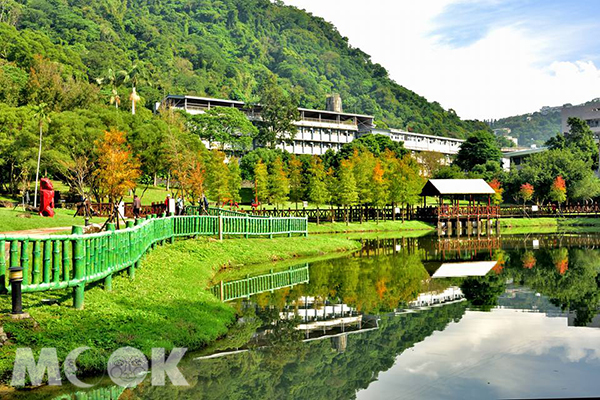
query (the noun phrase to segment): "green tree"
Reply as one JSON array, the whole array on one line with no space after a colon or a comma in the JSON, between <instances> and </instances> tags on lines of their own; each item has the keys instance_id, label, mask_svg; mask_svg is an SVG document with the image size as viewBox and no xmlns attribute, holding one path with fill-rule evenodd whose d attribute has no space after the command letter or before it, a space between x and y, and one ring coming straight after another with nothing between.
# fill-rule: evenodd
<instances>
[{"instance_id":1,"label":"green tree","mask_svg":"<svg viewBox=\"0 0 600 400\"><path fill-rule=\"evenodd\" d=\"M258 132L257 128L250 122L244 113L237 109L232 107L214 107L202 113L190 116L188 124L190 131L196 134L201 138L208 141L210 145L216 142L221 150L230 149L234 151L244 151L250 148L253 140L256 136Z\"/></svg>"},{"instance_id":2,"label":"green tree","mask_svg":"<svg viewBox=\"0 0 600 400\"><path fill-rule=\"evenodd\" d=\"M338 170L338 201L345 208L356 203L358 196L355 178L354 179L353 167L350 160L342 160L340 167ZM349 224L348 213L346 210L346 223Z\"/></svg>"},{"instance_id":3,"label":"green tree","mask_svg":"<svg viewBox=\"0 0 600 400\"><path fill-rule=\"evenodd\" d=\"M376 160L372 153L368 151L359 152L356 149L350 159L353 169L354 176L356 183L356 189L358 196L358 203L362 205L370 204L373 200L373 171L376 164ZM361 212L361 223L363 220L364 216Z\"/></svg>"},{"instance_id":4,"label":"green tree","mask_svg":"<svg viewBox=\"0 0 600 400\"><path fill-rule=\"evenodd\" d=\"M275 75L270 75L265 81L260 91L260 109L261 121L258 123L259 127L259 132L257 138L258 143L273 148L278 144L285 142L292 142L297 132L297 128L294 122L300 119L297 103L279 86Z\"/></svg>"},{"instance_id":5,"label":"green tree","mask_svg":"<svg viewBox=\"0 0 600 400\"><path fill-rule=\"evenodd\" d=\"M458 167L465 171L469 171L477 165L484 164L489 161L494 161L499 163L502 156L502 154L492 134L486 131L477 131L469 136L466 141L462 144L454 162Z\"/></svg>"},{"instance_id":6,"label":"green tree","mask_svg":"<svg viewBox=\"0 0 600 400\"><path fill-rule=\"evenodd\" d=\"M372 195L373 203L377 209L377 223L379 220L379 210L387 205L389 198L389 182L387 178L384 174L384 169L381 163L381 161L377 160L372 173L372 179L373 191Z\"/></svg>"},{"instance_id":7,"label":"green tree","mask_svg":"<svg viewBox=\"0 0 600 400\"><path fill-rule=\"evenodd\" d=\"M228 162L229 184L229 192L231 195L231 200L234 202L239 203L241 200L240 192L242 180L241 175L239 164L239 160L235 157L231 157Z\"/></svg>"},{"instance_id":8,"label":"green tree","mask_svg":"<svg viewBox=\"0 0 600 400\"><path fill-rule=\"evenodd\" d=\"M268 172L267 167L260 159L255 165L254 172L254 187L255 201L261 203L268 201L269 197L269 176Z\"/></svg>"},{"instance_id":9,"label":"green tree","mask_svg":"<svg viewBox=\"0 0 600 400\"><path fill-rule=\"evenodd\" d=\"M305 192L303 176L303 166L302 161L298 158L292 154L288 164L290 187L290 200L296 204L296 209L298 206L298 202L304 198Z\"/></svg>"},{"instance_id":10,"label":"green tree","mask_svg":"<svg viewBox=\"0 0 600 400\"><path fill-rule=\"evenodd\" d=\"M402 159L398 161L397 172L390 179L395 185L394 192L395 202L409 206L413 206L419 203L420 199L420 194L425 182L423 178L420 175L420 169L418 164L414 158L409 155L405 155ZM403 212L403 219L405 214Z\"/></svg>"},{"instance_id":11,"label":"green tree","mask_svg":"<svg viewBox=\"0 0 600 400\"><path fill-rule=\"evenodd\" d=\"M595 198L600 196L600 180L590 171L580 180L573 183L572 194L571 196L573 200L578 201L583 201L586 203Z\"/></svg>"},{"instance_id":12,"label":"green tree","mask_svg":"<svg viewBox=\"0 0 600 400\"><path fill-rule=\"evenodd\" d=\"M318 156L314 156L312 160L309 172L309 188L308 186L309 199L315 204L318 211L319 205L327 203L330 199L329 193L326 182L326 173L322 161ZM319 212L317 211L317 224L319 224Z\"/></svg>"},{"instance_id":13,"label":"green tree","mask_svg":"<svg viewBox=\"0 0 600 400\"><path fill-rule=\"evenodd\" d=\"M219 205L231 199L232 195L230 191L231 185L231 178L229 173L229 169L225 162L225 154L218 150L212 150L210 153L210 161L208 171L208 177L207 181L208 191L211 200L218 202Z\"/></svg>"},{"instance_id":14,"label":"green tree","mask_svg":"<svg viewBox=\"0 0 600 400\"><path fill-rule=\"evenodd\" d=\"M595 142L593 133L587 123L580 118L570 117L567 121L569 128L569 132L566 136L566 144L576 156L584 161L590 168L594 170L598 169L599 152L597 144Z\"/></svg>"},{"instance_id":15,"label":"green tree","mask_svg":"<svg viewBox=\"0 0 600 400\"><path fill-rule=\"evenodd\" d=\"M277 157L271 167L271 172L269 176L269 197L272 203L281 208L288 199L289 189L289 180L284 169L284 165L281 158Z\"/></svg>"}]
</instances>

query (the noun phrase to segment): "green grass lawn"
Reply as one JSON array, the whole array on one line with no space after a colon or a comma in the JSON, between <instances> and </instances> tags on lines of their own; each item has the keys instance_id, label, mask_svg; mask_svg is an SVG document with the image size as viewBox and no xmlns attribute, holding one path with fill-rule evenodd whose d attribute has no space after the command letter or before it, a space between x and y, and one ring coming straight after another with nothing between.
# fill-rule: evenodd
<instances>
[{"instance_id":1,"label":"green grass lawn","mask_svg":"<svg viewBox=\"0 0 600 400\"><path fill-rule=\"evenodd\" d=\"M17 209L7 208L0 208L0 232L23 230L40 228L61 227L69 227L73 225L84 225L84 217L73 217L75 211L67 209L55 209L56 213L54 217L42 217L37 214L28 212L24 212L22 208L18 207ZM107 219L98 217L91 218L91 223L102 223Z\"/></svg>"},{"instance_id":2,"label":"green grass lawn","mask_svg":"<svg viewBox=\"0 0 600 400\"><path fill-rule=\"evenodd\" d=\"M600 226L600 218L560 218L562 219L554 218L505 218L500 220L500 225L502 228L531 227L558 227L581 226Z\"/></svg>"},{"instance_id":3,"label":"green grass lawn","mask_svg":"<svg viewBox=\"0 0 600 400\"><path fill-rule=\"evenodd\" d=\"M429 231L435 229L432 225L419 221L380 221L379 223L370 221L371 222L357 223L358 222L347 224L341 222L329 223L323 223L319 225L315 223L309 223L309 233L336 233L359 232L373 232L396 231L418 230L425 231Z\"/></svg>"},{"instance_id":4,"label":"green grass lawn","mask_svg":"<svg viewBox=\"0 0 600 400\"><path fill-rule=\"evenodd\" d=\"M113 278L113 288L111 292L104 291L101 284L86 287L84 310L78 311L72 308L71 292L66 290L23 294L24 310L30 313L32 320L12 321L8 316L10 309L10 296L0 296L3 327L10 338L10 344L0 348L0 380L6 382L10 377L16 348L26 346L38 351L41 347L56 347L61 360L69 351L80 346L92 347L78 358L80 371L88 374L102 371L111 352L122 346L132 346L149 355L152 347L185 347L191 350L199 349L225 334L236 318L236 312L230 305L222 303L206 290L215 274L220 271L232 273L243 268L258 272L278 267L273 261L357 249L357 242L337 237L315 236L267 239L231 239L220 242L210 239L180 240L171 245L159 246L145 257L132 282L124 273ZM57 304L50 305L42 299L50 299ZM40 325L33 327L33 320Z\"/></svg>"}]
</instances>

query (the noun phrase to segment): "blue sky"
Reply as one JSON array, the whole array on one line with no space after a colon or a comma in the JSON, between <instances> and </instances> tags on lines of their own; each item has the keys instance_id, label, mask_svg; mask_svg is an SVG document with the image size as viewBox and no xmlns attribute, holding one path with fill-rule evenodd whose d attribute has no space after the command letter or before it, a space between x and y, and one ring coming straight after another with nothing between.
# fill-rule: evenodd
<instances>
[{"instance_id":1,"label":"blue sky","mask_svg":"<svg viewBox=\"0 0 600 400\"><path fill-rule=\"evenodd\" d=\"M467 46L484 38L493 29L505 26L515 26L533 36L537 34L553 32L563 37L551 47L548 57L555 61L574 61L584 58L597 62L600 58L600 41L598 41L598 33L600 29L600 1L596 0L569 1L563 0L499 0L495 1L470 1L450 4L432 21L435 25L430 34L440 36L442 41L452 46L459 47Z\"/></svg>"},{"instance_id":2,"label":"blue sky","mask_svg":"<svg viewBox=\"0 0 600 400\"><path fill-rule=\"evenodd\" d=\"M424 96L431 101L438 101L446 108L453 108L461 117L476 119L497 118L536 111L543 106L556 106L568 103L578 104L600 96L600 13L600 0L425 0L372 0L367 3L362 0L283 0L287 4L305 9L333 23L343 35L348 37L351 45L360 48L390 71L390 76L400 84Z\"/></svg>"}]
</instances>

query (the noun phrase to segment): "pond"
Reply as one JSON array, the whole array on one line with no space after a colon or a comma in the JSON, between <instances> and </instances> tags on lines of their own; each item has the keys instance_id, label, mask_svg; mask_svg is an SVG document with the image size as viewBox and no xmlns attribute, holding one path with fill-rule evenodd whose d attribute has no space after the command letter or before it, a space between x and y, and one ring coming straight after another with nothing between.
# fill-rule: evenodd
<instances>
[{"instance_id":1,"label":"pond","mask_svg":"<svg viewBox=\"0 0 600 400\"><path fill-rule=\"evenodd\" d=\"M102 379L93 389L77 391L66 388L29 392L26 397L87 398L110 399L114 398L141 399L191 398L198 399L451 399L573 397L600 396L600 319L598 308L600 301L600 234L553 234L453 239L433 237L364 240L362 250L348 256L297 266L297 270L308 269L308 280L267 291L230 302L240 313L240 320L227 337L201 353L187 355L178 365L189 386L151 386L149 378L131 390L109 385L109 379Z\"/></svg>"}]
</instances>

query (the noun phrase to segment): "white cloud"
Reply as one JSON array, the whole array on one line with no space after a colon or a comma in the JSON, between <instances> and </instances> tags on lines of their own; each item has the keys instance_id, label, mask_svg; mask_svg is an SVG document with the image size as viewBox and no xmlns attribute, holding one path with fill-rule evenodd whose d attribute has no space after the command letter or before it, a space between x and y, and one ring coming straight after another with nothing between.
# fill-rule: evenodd
<instances>
[{"instance_id":1,"label":"white cloud","mask_svg":"<svg viewBox=\"0 0 600 400\"><path fill-rule=\"evenodd\" d=\"M522 21L518 24L493 27L478 40L462 47L451 46L439 36L430 35L436 28L435 19L450 5L460 0L403 1L387 0L366 2L357 0L284 0L288 4L305 9L335 24L343 35L349 37L350 43L371 55L374 62L378 62L390 71L390 76L400 84L433 101L438 101L446 108L453 108L461 117L482 119L495 118L535 111L545 105L561 105L565 103L581 103L600 96L600 69L584 57L571 61L557 61L570 47L567 31L573 31L573 27L554 26L550 29L533 32L523 26Z\"/></svg>"},{"instance_id":2,"label":"white cloud","mask_svg":"<svg viewBox=\"0 0 600 400\"><path fill-rule=\"evenodd\" d=\"M549 318L544 314L505 309L501 310L496 309L491 312L479 312L467 311L458 323L452 323L444 330L433 334L398 356L393 367L379 374L378 379L357 395L358 399L379 398L459 398L488 398L491 390L498 397L543 397L562 387L568 382L582 391L598 388L594 383L580 388L574 381L570 382L573 374L595 375L600 367L600 354L598 332L595 328L568 327L566 317ZM579 376L583 381L590 377Z\"/></svg>"}]
</instances>

